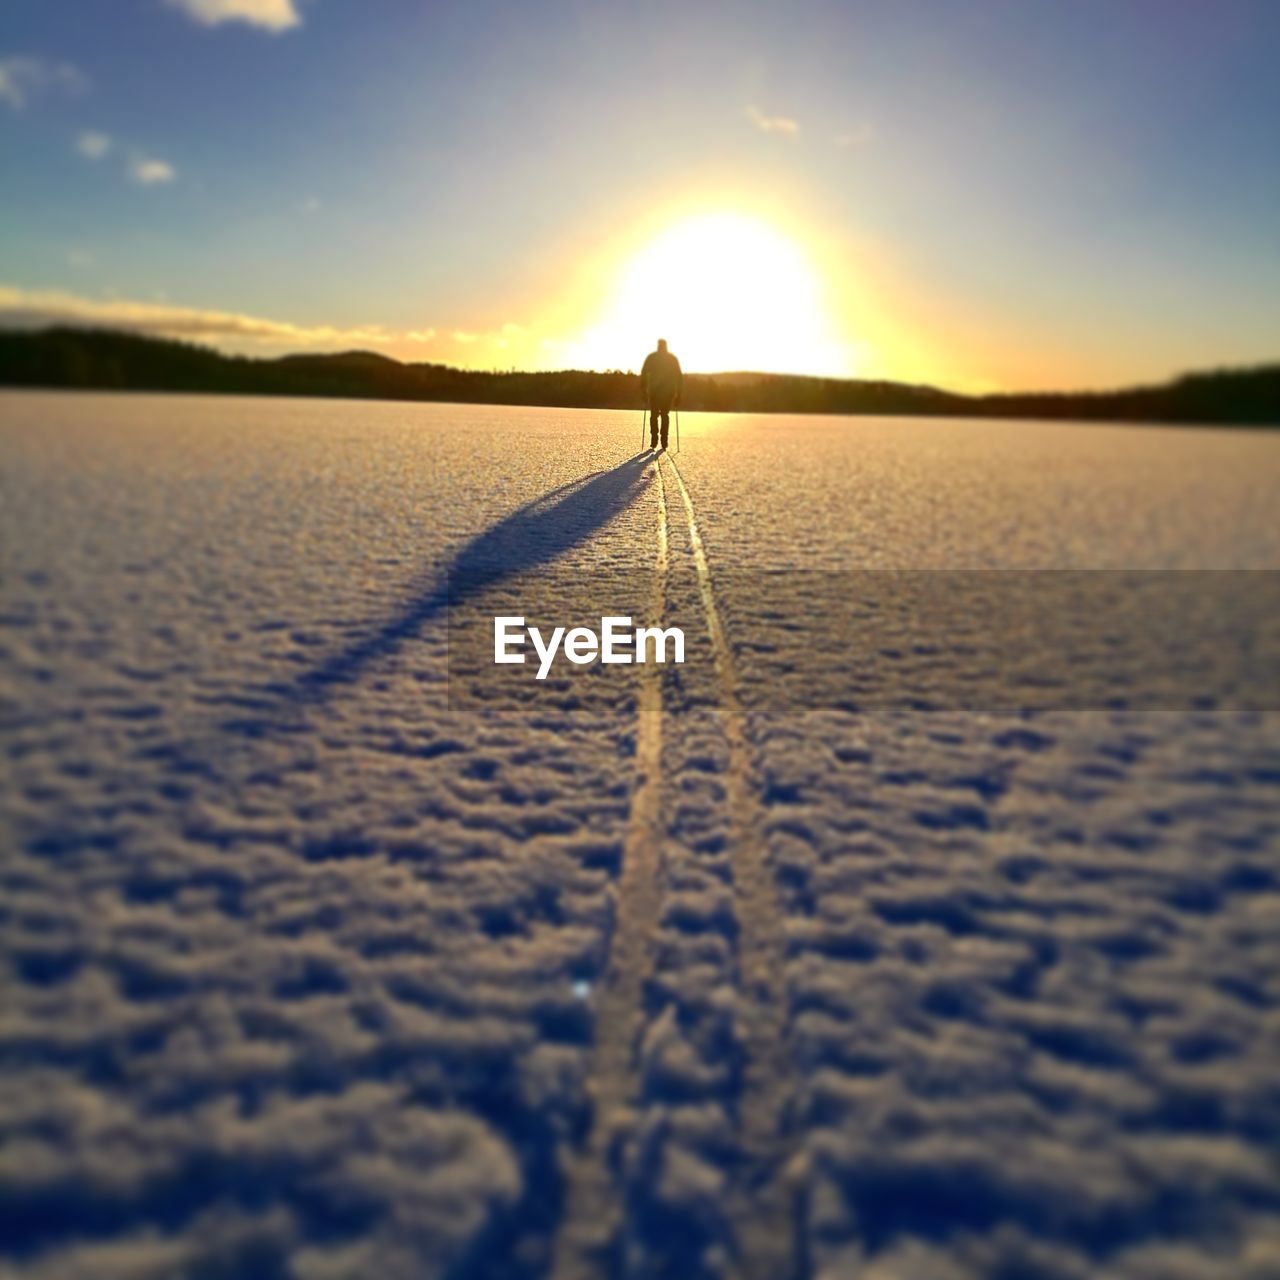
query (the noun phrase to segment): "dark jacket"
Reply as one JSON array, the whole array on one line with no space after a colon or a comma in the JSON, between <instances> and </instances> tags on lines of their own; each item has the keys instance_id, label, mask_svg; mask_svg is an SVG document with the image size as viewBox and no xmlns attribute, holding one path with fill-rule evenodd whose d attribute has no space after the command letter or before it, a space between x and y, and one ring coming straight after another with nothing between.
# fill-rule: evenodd
<instances>
[{"instance_id":1,"label":"dark jacket","mask_svg":"<svg viewBox=\"0 0 1280 1280\"><path fill-rule=\"evenodd\" d=\"M669 407L679 398L683 384L683 375L678 359L668 351L654 351L648 355L642 367L641 376L647 405L658 408Z\"/></svg>"}]
</instances>

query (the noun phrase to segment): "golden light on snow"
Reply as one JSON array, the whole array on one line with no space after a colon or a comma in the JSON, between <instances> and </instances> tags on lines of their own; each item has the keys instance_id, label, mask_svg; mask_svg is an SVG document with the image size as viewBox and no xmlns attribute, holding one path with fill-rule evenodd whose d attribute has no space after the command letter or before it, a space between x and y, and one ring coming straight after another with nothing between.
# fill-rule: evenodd
<instances>
[{"instance_id":1,"label":"golden light on snow","mask_svg":"<svg viewBox=\"0 0 1280 1280\"><path fill-rule=\"evenodd\" d=\"M566 344L567 363L584 368L610 368L636 363L660 335L666 338L686 369L709 372L743 370L843 376L857 375L854 343L843 340L829 305L823 274L796 241L763 219L739 212L713 212L685 216L623 256L601 311L576 340Z\"/></svg>"}]
</instances>

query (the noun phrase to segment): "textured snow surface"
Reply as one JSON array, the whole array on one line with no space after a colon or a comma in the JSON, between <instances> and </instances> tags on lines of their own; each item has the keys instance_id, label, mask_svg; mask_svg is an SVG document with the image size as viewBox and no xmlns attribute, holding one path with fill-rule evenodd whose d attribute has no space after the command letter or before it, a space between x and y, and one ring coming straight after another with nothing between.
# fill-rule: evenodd
<instances>
[{"instance_id":1,"label":"textured snow surface","mask_svg":"<svg viewBox=\"0 0 1280 1280\"><path fill-rule=\"evenodd\" d=\"M863 712L839 701L786 715L770 696L770 659L792 623L750 590L758 570L906 568L1280 568L1280 439L1264 435L1060 425L685 417L679 467L634 457L639 415L335 402L4 394L0 399L4 763L0 781L0 1272L21 1277L854 1276L891 1280L1003 1277L1259 1280L1280 1274L1280 724L1274 712ZM690 641L690 664L533 687L523 709L448 697L449 683L484 677L445 662L450 576L495 612L521 612L522 586L549 570L627 583L642 614L651 586Z\"/></svg>"}]
</instances>

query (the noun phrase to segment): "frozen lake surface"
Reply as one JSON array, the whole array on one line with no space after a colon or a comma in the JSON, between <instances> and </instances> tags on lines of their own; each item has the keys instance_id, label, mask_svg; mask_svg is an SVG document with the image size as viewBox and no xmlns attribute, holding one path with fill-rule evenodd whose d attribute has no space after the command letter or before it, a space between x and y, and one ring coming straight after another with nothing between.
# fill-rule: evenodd
<instances>
[{"instance_id":1,"label":"frozen lake surface","mask_svg":"<svg viewBox=\"0 0 1280 1280\"><path fill-rule=\"evenodd\" d=\"M0 396L0 610L5 726L0 792L0 1270L22 1277L687 1276L1256 1280L1280 1274L1280 718L1263 708L1068 706L900 705L795 666L796 620L828 615L866 571L1128 570L1280 570L1280 434L1004 422L685 416L677 464L637 455L637 413L189 397L4 394ZM451 580L477 611L518 612L548 572L684 627L692 652L685 668L632 667L485 705L485 670L447 651ZM940 634L911 655L912 667L958 689L962 645ZM1189 612L1211 575L1183 574ZM1050 677L1069 664L1049 651L1032 656ZM778 706L786 676L812 696Z\"/></svg>"}]
</instances>

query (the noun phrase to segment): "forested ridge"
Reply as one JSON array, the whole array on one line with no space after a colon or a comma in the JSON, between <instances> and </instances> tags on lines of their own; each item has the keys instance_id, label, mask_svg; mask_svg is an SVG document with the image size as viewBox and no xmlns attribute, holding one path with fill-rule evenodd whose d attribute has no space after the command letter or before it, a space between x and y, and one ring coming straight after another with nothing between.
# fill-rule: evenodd
<instances>
[{"instance_id":1,"label":"forested ridge","mask_svg":"<svg viewBox=\"0 0 1280 1280\"><path fill-rule=\"evenodd\" d=\"M495 372L464 370L432 363L405 363L371 352L289 356L267 359L228 355L198 345L113 330L53 328L0 331L0 386L334 397L630 409L643 400L638 375L620 371ZM1009 393L975 396L895 382L746 373L688 374L681 407L688 410L806 414L902 414L1280 425L1280 362L1252 368L1191 373L1159 385L1096 391Z\"/></svg>"}]
</instances>

